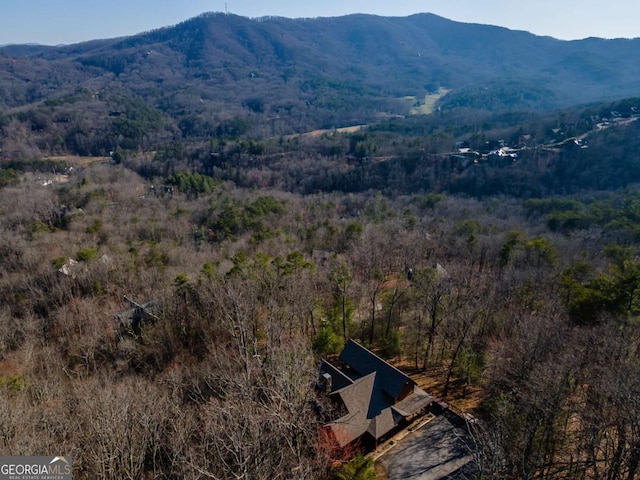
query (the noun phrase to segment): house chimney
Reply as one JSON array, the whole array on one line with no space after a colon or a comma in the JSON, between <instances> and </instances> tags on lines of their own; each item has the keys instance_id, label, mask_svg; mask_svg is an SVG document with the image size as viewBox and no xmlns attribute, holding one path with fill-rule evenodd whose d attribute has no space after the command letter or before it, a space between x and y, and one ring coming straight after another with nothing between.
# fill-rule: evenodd
<instances>
[{"instance_id":1,"label":"house chimney","mask_svg":"<svg viewBox=\"0 0 640 480\"><path fill-rule=\"evenodd\" d=\"M332 389L332 376L328 373L323 373L322 376L321 381L321 385L322 391L326 394L327 394L331 393Z\"/></svg>"}]
</instances>

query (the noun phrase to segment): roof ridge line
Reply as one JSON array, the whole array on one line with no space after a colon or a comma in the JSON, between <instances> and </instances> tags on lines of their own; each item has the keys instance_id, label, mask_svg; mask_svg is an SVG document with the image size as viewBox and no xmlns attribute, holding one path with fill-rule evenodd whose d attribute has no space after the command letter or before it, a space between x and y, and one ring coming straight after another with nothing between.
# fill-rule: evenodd
<instances>
[{"instance_id":1,"label":"roof ridge line","mask_svg":"<svg viewBox=\"0 0 640 480\"><path fill-rule=\"evenodd\" d=\"M384 363L408 379L412 381L411 377L400 370L396 367L379 356L369 349L352 339L349 339L348 343L349 342L350 342L354 344L360 348L368 352L377 359Z\"/></svg>"},{"instance_id":2,"label":"roof ridge line","mask_svg":"<svg viewBox=\"0 0 640 480\"><path fill-rule=\"evenodd\" d=\"M354 381L353 379L351 384L347 385L340 389L332 392L329 394L332 395L337 394L349 388L351 388L360 383L372 376L375 378L375 377L377 373L376 371L370 373L355 380Z\"/></svg>"}]
</instances>

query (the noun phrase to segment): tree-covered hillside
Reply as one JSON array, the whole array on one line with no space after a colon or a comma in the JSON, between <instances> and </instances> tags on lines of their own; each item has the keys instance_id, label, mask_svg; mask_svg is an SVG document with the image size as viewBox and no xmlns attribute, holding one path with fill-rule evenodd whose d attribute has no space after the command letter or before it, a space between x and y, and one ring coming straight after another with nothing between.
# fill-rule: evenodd
<instances>
[{"instance_id":1,"label":"tree-covered hillside","mask_svg":"<svg viewBox=\"0 0 640 480\"><path fill-rule=\"evenodd\" d=\"M297 194L270 188L243 188L207 175L180 170L151 182L121 163L78 164L64 175L47 174L59 166L46 163L29 167L40 174L13 170L0 191L0 297L0 429L3 433L3 451L14 456L55 449L72 455L77 478L238 478L326 479L342 456L332 449L318 426L332 417L331 408L315 390L318 359L339 352L346 339L355 338L407 371L439 386L428 391L455 405L473 399L474 438L483 445L476 467L490 478L546 478L605 474L613 478L633 478L638 470L635 442L640 340L638 197L636 189L572 198L558 196L524 201L506 196L472 199L426 191L413 195L390 196L378 192ZM137 311L125 297L146 306Z\"/></svg>"},{"instance_id":2,"label":"tree-covered hillside","mask_svg":"<svg viewBox=\"0 0 640 480\"><path fill-rule=\"evenodd\" d=\"M414 96L416 102L442 87L450 92L442 101L442 108L467 107L494 111L550 108L640 94L637 40L588 40L568 42L495 27L456 23L427 13L399 19L364 15L311 19L262 18L253 20L232 15L206 14L178 25L130 37L89 42L63 47L6 47L0 50L0 108L4 115L12 116L29 111L41 114L45 105L50 119L69 123L81 130L87 126L66 115L63 105L82 91L90 95L77 105L92 126L98 129L105 112L120 111L110 100L114 95L137 97L170 119L173 127L184 138L207 137L224 123L240 117L268 125L273 135L370 122L384 115L407 114L412 106L405 98ZM158 126L144 134L158 134ZM118 139L108 139L114 150Z\"/></svg>"},{"instance_id":3,"label":"tree-covered hillside","mask_svg":"<svg viewBox=\"0 0 640 480\"><path fill-rule=\"evenodd\" d=\"M640 111L637 40L563 42L493 27L458 24L428 14L396 19L361 15L330 19L250 19L211 13L168 28L129 37L54 48L12 46L0 51L0 453L13 456L56 451L74 456L74 478L317 480L373 475L369 462L356 454L364 444L338 449L322 427L341 413L318 389L318 360L333 357L353 338L410 375L465 421L474 447L473 470L481 478L629 480L640 476L640 227Z\"/></svg>"}]
</instances>

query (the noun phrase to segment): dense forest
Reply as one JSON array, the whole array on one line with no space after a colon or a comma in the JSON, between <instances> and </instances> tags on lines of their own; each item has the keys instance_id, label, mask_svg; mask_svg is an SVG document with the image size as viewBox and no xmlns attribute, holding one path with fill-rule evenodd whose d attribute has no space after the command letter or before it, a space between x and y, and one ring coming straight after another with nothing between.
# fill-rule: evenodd
<instances>
[{"instance_id":1,"label":"dense forest","mask_svg":"<svg viewBox=\"0 0 640 480\"><path fill-rule=\"evenodd\" d=\"M439 397L455 406L473 396L471 432L480 447L474 462L483 479L632 479L640 476L640 192L640 98L615 99L572 106L540 103L548 87L523 91L521 83L482 77L483 84L466 84L447 69L449 84L407 85L414 97L402 99L399 85L348 84L353 78L339 70L326 70L331 81L304 84L300 70L290 70L291 59L314 58L303 43L271 52L281 63L264 61L263 70L285 73L301 92L292 104L277 107L267 92L250 86L254 66L238 46L256 52L277 26L298 39L305 26L282 18L255 21L212 14L176 27L134 37L52 49L41 47L9 47L0 57L0 373L0 453L10 455L58 452L73 455L76 478L358 479L320 429L332 408L316 390L318 361L338 354L348 339L356 339L405 371L437 380ZM238 84L228 92L235 106L226 111L220 97L202 97L196 86L152 90L137 62L185 45L201 45L182 60L193 72L201 72L212 31L226 53L224 75L237 75ZM448 31L444 19L417 16L405 22L429 22L429 34L461 39L450 48L475 50L460 26ZM429 115L409 115L419 96L444 86L457 88L441 92ZM381 45L365 28L347 30L353 59L366 44ZM335 22L387 25L399 21L355 16ZM466 68L458 56L432 48L443 65ZM71 54L77 67L66 76L42 78L63 67ZM587 61L562 64L564 79ZM210 25L222 24L234 32L234 43ZM323 19L308 22L310 30L330 29ZM398 52L390 51L378 58L380 68ZM160 63L168 84L180 82ZM144 50L142 57L126 58L132 48ZM146 80L133 86L124 80L137 75ZM536 37L514 31L522 43ZM565 45L550 38L537 45ZM362 75L372 82L378 69ZM509 32L485 27L501 37Z\"/></svg>"}]
</instances>

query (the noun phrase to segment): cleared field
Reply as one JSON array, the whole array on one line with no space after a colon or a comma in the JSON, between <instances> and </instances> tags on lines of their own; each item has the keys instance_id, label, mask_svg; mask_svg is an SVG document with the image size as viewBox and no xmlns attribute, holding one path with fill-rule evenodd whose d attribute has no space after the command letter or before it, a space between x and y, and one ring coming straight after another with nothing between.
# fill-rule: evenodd
<instances>
[{"instance_id":1,"label":"cleared field","mask_svg":"<svg viewBox=\"0 0 640 480\"><path fill-rule=\"evenodd\" d=\"M432 114L435 110L438 101L446 95L450 91L444 88L440 88L437 92L426 95L423 102L420 106L415 107L409 112L413 115L428 115Z\"/></svg>"}]
</instances>

